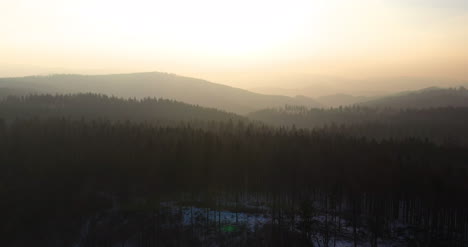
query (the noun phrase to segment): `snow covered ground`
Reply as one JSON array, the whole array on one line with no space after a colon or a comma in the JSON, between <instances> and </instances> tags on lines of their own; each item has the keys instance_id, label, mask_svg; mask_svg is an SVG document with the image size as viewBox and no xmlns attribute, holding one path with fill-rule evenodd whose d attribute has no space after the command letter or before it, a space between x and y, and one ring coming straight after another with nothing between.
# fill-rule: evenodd
<instances>
[{"instance_id":1,"label":"snow covered ground","mask_svg":"<svg viewBox=\"0 0 468 247\"><path fill-rule=\"evenodd\" d=\"M273 224L271 211L267 206L244 202L240 208L248 208L247 212L239 211L237 213L222 207L217 210L196 206L185 203L182 204L174 201L160 202L160 206L163 210L164 214L171 215L177 224L188 229L199 226L220 229L224 233L233 233L242 236L241 232L255 232L263 228ZM328 247L353 247L353 229L347 221L343 218L335 217L333 222L330 215L327 217L319 212L311 218L315 225L315 233L310 237L315 246L325 247L326 243L324 233L325 224L328 227L336 226L336 222L340 221L341 226L338 234L332 236L328 235ZM378 239L377 246L382 247L394 247L407 246L408 235L402 235L392 239ZM370 247L372 246L368 238L371 234L363 228L357 228L359 237L358 246L363 247ZM134 247L138 246L137 241L135 237L129 239L121 242L116 242L111 246L119 246ZM82 233L82 239L85 239L87 235L92 231L91 226L91 219L83 226ZM396 221L392 223L392 227L399 228L405 234L409 234L405 230L407 226ZM301 231L297 227L287 228L288 230L300 235ZM301 221L300 215L295 215L294 221L296 225ZM219 232L211 231L211 238L214 239ZM101 216L99 222L112 221ZM154 212L147 215L148 219L154 216ZM128 219L124 219L121 224L128 224ZM168 225L162 225L162 227L170 228L174 226ZM74 247L80 247L85 245L77 243ZM116 213L114 208L111 213ZM96 217L92 220L96 223ZM288 224L286 218L284 223ZM229 205L228 202L223 205ZM134 236L138 236L137 232Z\"/></svg>"}]
</instances>

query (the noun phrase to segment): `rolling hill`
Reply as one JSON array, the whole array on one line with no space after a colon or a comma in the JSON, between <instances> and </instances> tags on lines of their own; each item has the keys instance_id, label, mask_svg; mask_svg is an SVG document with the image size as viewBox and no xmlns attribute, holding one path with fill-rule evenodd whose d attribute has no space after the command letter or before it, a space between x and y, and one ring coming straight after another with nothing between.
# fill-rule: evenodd
<instances>
[{"instance_id":1,"label":"rolling hill","mask_svg":"<svg viewBox=\"0 0 468 247\"><path fill-rule=\"evenodd\" d=\"M405 92L369 101L358 103L358 105L372 107L406 108L425 108L448 107L468 107L468 90L463 87L455 88L445 88L431 87L415 91Z\"/></svg>"},{"instance_id":2,"label":"rolling hill","mask_svg":"<svg viewBox=\"0 0 468 247\"><path fill-rule=\"evenodd\" d=\"M346 106L356 104L362 102L368 101L376 97L356 96L355 96L347 94L334 94L332 95L322 96L315 99L323 105L327 107L333 107Z\"/></svg>"},{"instance_id":3,"label":"rolling hill","mask_svg":"<svg viewBox=\"0 0 468 247\"><path fill-rule=\"evenodd\" d=\"M23 96L37 93L37 91L31 89L15 88L0 88L0 99L11 95L14 96Z\"/></svg>"},{"instance_id":4,"label":"rolling hill","mask_svg":"<svg viewBox=\"0 0 468 247\"><path fill-rule=\"evenodd\" d=\"M171 100L150 98L138 99L126 99L97 94L87 93L81 94L55 95L30 95L22 97L16 96L12 96L0 99L0 120L11 121L17 119L32 119L30 118L51 119L61 118L76 120L98 120L119 121L123 122L130 121L141 123L158 123L166 125L177 124L181 122L189 122L193 124L199 122L222 121L222 122L231 121L235 122L242 121L247 121L246 117L212 108L201 107Z\"/></svg>"},{"instance_id":5,"label":"rolling hill","mask_svg":"<svg viewBox=\"0 0 468 247\"><path fill-rule=\"evenodd\" d=\"M160 97L208 107L212 107L240 114L244 114L268 107L277 107L287 105L301 105L309 107L320 107L320 103L310 98L302 96L294 97L261 94L210 82L204 80L156 72L150 72L146 73L123 74L105 75L61 75L37 76L10 78L0 78L0 88L7 88L11 90L15 90L28 91L42 93L84 93L88 92L105 94L128 98Z\"/></svg>"}]
</instances>

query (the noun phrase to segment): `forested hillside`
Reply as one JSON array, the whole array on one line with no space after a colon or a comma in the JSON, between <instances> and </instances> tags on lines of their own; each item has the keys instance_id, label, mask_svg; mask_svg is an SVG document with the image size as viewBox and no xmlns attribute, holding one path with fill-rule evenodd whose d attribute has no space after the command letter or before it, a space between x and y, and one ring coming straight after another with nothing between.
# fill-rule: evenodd
<instances>
[{"instance_id":1,"label":"forested hillside","mask_svg":"<svg viewBox=\"0 0 468 247\"><path fill-rule=\"evenodd\" d=\"M49 95L30 95L21 97L15 96L10 96L0 100L0 117L8 121L20 118L33 118L33 117L45 119L52 118L64 118L77 120L81 119L88 120L96 120L127 121L162 123L167 124L172 123L202 121L209 121L246 120L246 118L238 115L211 108L202 107L166 99L149 98L139 99L127 99L87 93L89 94Z\"/></svg>"},{"instance_id":2,"label":"forested hillside","mask_svg":"<svg viewBox=\"0 0 468 247\"><path fill-rule=\"evenodd\" d=\"M345 94L335 94L331 95L321 96L315 99L325 107L338 107L343 106L341 107L349 106L369 101L375 98L379 98L381 97L360 96L356 96Z\"/></svg>"},{"instance_id":3,"label":"forested hillside","mask_svg":"<svg viewBox=\"0 0 468 247\"><path fill-rule=\"evenodd\" d=\"M427 142L413 139L381 142L318 131L274 129L248 124L231 122L214 124L209 131L186 126L168 127L137 123L113 123L106 121L78 121L59 119L42 120L33 118L15 121L7 125L0 123L0 187L3 199L0 205L0 242L2 246L113 246L117 245L198 246L216 245L223 246L312 246L319 244L330 246L337 242L357 246L374 246L389 243L405 245L415 243L425 246L466 246L468 239L468 203L466 195L468 191L468 150L460 148L441 148ZM240 217L246 213L261 221L252 225ZM232 218L222 218L228 212L232 212Z\"/></svg>"},{"instance_id":4,"label":"forested hillside","mask_svg":"<svg viewBox=\"0 0 468 247\"><path fill-rule=\"evenodd\" d=\"M452 144L468 146L468 107L447 107L420 109L405 109L356 106L325 109L320 109L308 108L300 106L286 106L281 108L267 109L251 113L247 117L277 126L304 128L316 128L320 129L338 131L342 133L358 137L362 136L371 138L384 139L417 137L423 139L429 139L440 144Z\"/></svg>"},{"instance_id":5,"label":"forested hillside","mask_svg":"<svg viewBox=\"0 0 468 247\"><path fill-rule=\"evenodd\" d=\"M356 107L328 109L312 109L288 106L280 109L258 111L248 117L165 99L127 99L95 94L72 94L68 95L47 95L9 96L0 100L0 197L0 246L72 246L83 247L114 246L329 246L466 246L468 242L468 151L468 108L401 109Z\"/></svg>"},{"instance_id":6,"label":"forested hillside","mask_svg":"<svg viewBox=\"0 0 468 247\"><path fill-rule=\"evenodd\" d=\"M422 108L453 107L468 107L468 91L465 87L453 88L441 88L433 87L416 91L404 92L398 94L364 102L357 103L362 106L379 107L388 107L405 109L406 108Z\"/></svg>"},{"instance_id":7,"label":"forested hillside","mask_svg":"<svg viewBox=\"0 0 468 247\"><path fill-rule=\"evenodd\" d=\"M9 96L24 96L36 93L34 90L25 89L21 88L0 88L0 99L5 98Z\"/></svg>"},{"instance_id":8,"label":"forested hillside","mask_svg":"<svg viewBox=\"0 0 468 247\"><path fill-rule=\"evenodd\" d=\"M468 247L468 0L274 0L190 0L0 0L0 247Z\"/></svg>"},{"instance_id":9,"label":"forested hillside","mask_svg":"<svg viewBox=\"0 0 468 247\"><path fill-rule=\"evenodd\" d=\"M180 76L172 74L153 72L147 73L124 74L106 75L64 75L36 76L12 78L0 78L0 88L5 88L27 90L42 93L60 94L79 93L96 93L110 95L127 98L139 98L152 97L171 99L185 102L191 104L196 104L208 107L212 107L228 111L242 114L268 107L282 106L286 104L301 105L312 107L318 107L321 105L311 98L303 97L291 97L275 95L267 95L255 93L245 90L214 83L199 79Z\"/></svg>"}]
</instances>

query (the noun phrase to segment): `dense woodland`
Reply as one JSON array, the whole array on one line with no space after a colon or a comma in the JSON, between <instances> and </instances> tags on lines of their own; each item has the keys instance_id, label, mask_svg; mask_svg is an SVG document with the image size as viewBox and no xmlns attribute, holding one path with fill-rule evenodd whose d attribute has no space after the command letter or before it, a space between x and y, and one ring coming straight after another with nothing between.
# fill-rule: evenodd
<instances>
[{"instance_id":1,"label":"dense woodland","mask_svg":"<svg viewBox=\"0 0 468 247\"><path fill-rule=\"evenodd\" d=\"M267 123L278 126L294 126L298 128L322 129L325 131L337 132L358 137L365 137L382 140L387 139L404 139L412 137L416 137L422 139L428 139L439 144L457 145L468 146L468 107L443 107L418 109L412 108L401 109L397 108L384 108L357 106L343 107L324 109L308 108L301 106L286 106L281 108L267 109L255 112L248 115L251 119L255 119Z\"/></svg>"},{"instance_id":2,"label":"dense woodland","mask_svg":"<svg viewBox=\"0 0 468 247\"><path fill-rule=\"evenodd\" d=\"M85 94L53 95L41 95L37 94L24 96L10 96L0 99L0 113L3 119L8 121L20 118L40 118L44 119L51 118L84 119L120 121L153 122L168 124L176 124L182 121L188 121L193 122L211 120L209 121L244 120L247 118L235 114L222 111L212 108L206 108L166 99L149 98L137 99L136 98L126 99L97 94L89 93Z\"/></svg>"},{"instance_id":3,"label":"dense woodland","mask_svg":"<svg viewBox=\"0 0 468 247\"><path fill-rule=\"evenodd\" d=\"M468 149L459 145L441 145L426 138L406 138L380 139L351 135L337 128L273 127L228 113L165 100L126 100L86 94L82 95L11 97L0 102L0 210L0 246L322 246L337 246L338 241L346 240L349 246L382 246L382 240L396 241L394 246L468 246ZM266 224L250 229L237 218L252 210L266 219ZM230 223L223 221L220 214L225 212L232 212L236 220ZM464 109L451 109L457 113L446 120L449 127L454 116ZM428 110L421 115L433 114L437 123L437 110ZM189 212L188 220L184 224L184 212ZM248 202L253 202L257 207L247 207ZM439 109L445 114L450 111Z\"/></svg>"},{"instance_id":4,"label":"dense woodland","mask_svg":"<svg viewBox=\"0 0 468 247\"><path fill-rule=\"evenodd\" d=\"M425 108L448 107L448 106L457 107L468 107L468 90L462 86L457 88L445 88L431 87L415 91L403 92L397 94L357 103L358 104L363 106L380 107L405 108L415 108L420 109Z\"/></svg>"}]
</instances>

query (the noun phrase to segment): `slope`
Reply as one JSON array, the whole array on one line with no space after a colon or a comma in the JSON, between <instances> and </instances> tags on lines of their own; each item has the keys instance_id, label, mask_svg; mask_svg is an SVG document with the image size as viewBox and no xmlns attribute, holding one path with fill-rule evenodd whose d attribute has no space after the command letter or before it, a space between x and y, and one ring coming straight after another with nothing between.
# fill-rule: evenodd
<instances>
[{"instance_id":1,"label":"slope","mask_svg":"<svg viewBox=\"0 0 468 247\"><path fill-rule=\"evenodd\" d=\"M318 107L321 105L311 98L303 97L293 97L274 95L267 95L255 93L245 90L214 83L199 79L179 76L172 74L153 72L146 73L125 74L103 75L63 75L37 76L13 78L0 78L0 88L17 88L46 93L77 93L86 92L99 93L123 97L134 97L138 98L151 97L160 97L208 107L212 107L241 114L245 114L257 110L269 107L276 107L286 105L303 105L309 107Z\"/></svg>"}]
</instances>

